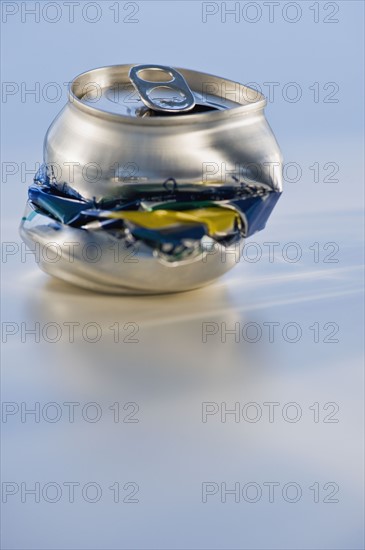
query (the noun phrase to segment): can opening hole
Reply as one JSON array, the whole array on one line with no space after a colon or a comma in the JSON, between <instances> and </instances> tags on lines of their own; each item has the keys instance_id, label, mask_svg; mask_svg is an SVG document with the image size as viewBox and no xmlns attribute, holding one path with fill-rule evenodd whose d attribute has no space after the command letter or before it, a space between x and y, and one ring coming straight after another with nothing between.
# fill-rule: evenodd
<instances>
[{"instance_id":1,"label":"can opening hole","mask_svg":"<svg viewBox=\"0 0 365 550\"><path fill-rule=\"evenodd\" d=\"M170 72L163 70L159 68L152 68L148 69L145 69L138 71L137 76L143 80L147 82L170 82L174 80L173 76Z\"/></svg>"},{"instance_id":2,"label":"can opening hole","mask_svg":"<svg viewBox=\"0 0 365 550\"><path fill-rule=\"evenodd\" d=\"M185 111L176 111L176 114L171 112L155 111L146 107L142 107L136 111L136 116L144 118L147 117L154 117L177 116L187 116L195 114L222 110L218 108L210 105L204 104L199 104L197 103L194 108L189 111L183 112Z\"/></svg>"}]
</instances>

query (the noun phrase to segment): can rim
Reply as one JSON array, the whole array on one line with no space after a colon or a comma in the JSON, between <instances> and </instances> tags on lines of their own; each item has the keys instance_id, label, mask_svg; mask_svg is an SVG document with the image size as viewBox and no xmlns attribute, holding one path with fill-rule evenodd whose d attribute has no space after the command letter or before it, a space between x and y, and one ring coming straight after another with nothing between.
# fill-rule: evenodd
<instances>
[{"instance_id":1,"label":"can rim","mask_svg":"<svg viewBox=\"0 0 365 550\"><path fill-rule=\"evenodd\" d=\"M175 115L160 117L133 117L122 114L109 112L93 106L82 101L75 91L76 84L94 74L100 73L99 77L107 78L108 72L112 73L117 71L128 74L129 70L138 63L130 64L102 66L81 73L72 80L68 87L68 98L70 103L89 114L102 118L121 122L127 124L134 124L146 126L169 126L174 125L203 123L223 121L232 117L241 117L252 113L256 111L263 111L267 103L265 96L260 92L240 83L210 74L189 69L173 67L178 71L188 80L208 77L218 83L223 83L238 86L241 91L251 92L256 94L256 98L244 104L242 103L237 107L221 110L212 111L203 113L191 114L184 116ZM96 81L86 81L85 83L96 83Z\"/></svg>"}]
</instances>

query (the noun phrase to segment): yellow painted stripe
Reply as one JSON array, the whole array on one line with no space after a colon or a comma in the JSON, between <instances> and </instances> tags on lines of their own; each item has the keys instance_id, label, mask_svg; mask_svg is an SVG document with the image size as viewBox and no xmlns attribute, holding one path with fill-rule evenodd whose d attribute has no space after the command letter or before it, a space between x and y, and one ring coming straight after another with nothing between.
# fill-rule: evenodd
<instances>
[{"instance_id":1,"label":"yellow painted stripe","mask_svg":"<svg viewBox=\"0 0 365 550\"><path fill-rule=\"evenodd\" d=\"M212 207L198 209L181 211L165 210L157 210L149 212L133 211L105 211L105 217L115 219L124 219L148 229L160 229L181 223L202 223L206 225L210 235L229 233L235 229L235 222L240 223L240 218L237 212L230 208L218 207Z\"/></svg>"}]
</instances>

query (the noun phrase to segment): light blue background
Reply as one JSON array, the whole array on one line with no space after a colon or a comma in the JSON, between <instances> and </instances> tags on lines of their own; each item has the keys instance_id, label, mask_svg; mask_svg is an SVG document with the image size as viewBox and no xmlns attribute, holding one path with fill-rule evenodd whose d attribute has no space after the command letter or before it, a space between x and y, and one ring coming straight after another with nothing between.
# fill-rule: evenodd
<instances>
[{"instance_id":1,"label":"light blue background","mask_svg":"<svg viewBox=\"0 0 365 550\"><path fill-rule=\"evenodd\" d=\"M313 23L315 12L310 9L312 2L299 2L303 17L296 23L286 23L282 14L287 2L275 8L275 20L270 24L268 8L262 7L262 17L257 23L235 22L234 16L227 16L226 24L221 22L221 10L202 24L202 2L144 2L138 3L139 10L135 17L140 23L113 23L112 2L100 2L101 19L95 24L85 22L82 17L82 3L75 10L75 23L68 23L68 12L61 2L61 20L54 24L43 21L36 23L31 15L25 16L26 23L21 23L21 9L3 25L3 62L2 77L5 82L25 83L30 89L39 81L41 90L50 82L56 82L65 92L57 103L42 101L36 103L31 95L22 104L20 92L3 103L3 131L7 132L3 145L3 161L27 162L27 167L41 160L44 134L50 123L66 102L66 83L85 70L104 65L128 63L157 63L185 67L223 76L239 82L256 82L267 92L264 82L279 82L280 86L275 89L274 103L268 105L267 115L280 144L286 161L299 163L304 173L298 183L288 183L285 198L277 208L295 211L359 208L363 195L362 175L363 81L363 2L336 3L340 11L331 17L339 19L339 23ZM337 162L339 169L340 185L315 184L310 166L317 161L323 166L327 162ZM296 103L284 102L281 91L288 82L296 82L302 90L302 98ZM336 82L340 90L333 96L339 103L322 103L332 89L322 90L327 82ZM319 2L319 20L331 16L331 8L324 9L325 3ZM315 104L313 91L308 88L319 82L321 101ZM24 191L17 174L8 181L19 190L19 198ZM130 12L120 3L120 18ZM49 18L56 13L49 8ZM289 18L295 14L288 10Z\"/></svg>"},{"instance_id":2,"label":"light blue background","mask_svg":"<svg viewBox=\"0 0 365 550\"><path fill-rule=\"evenodd\" d=\"M362 450L363 375L362 368L363 309L361 300L363 172L363 2L337 2L339 23L323 23L326 2L319 2L320 23L313 23L313 2L298 2L303 16L295 25L284 21L281 13L288 1L276 8L277 18L270 24L266 7L258 23L235 22L231 16L224 24L218 14L202 24L202 2L165 2L139 1L138 24L113 23L112 2L101 2L102 20L92 25L79 17L83 1L75 10L75 23L69 23L64 5L59 23L35 22L30 15L23 24L19 12L2 24L2 81L30 88L56 81L65 91L56 104L28 96L24 103L19 92L2 103L2 162L24 163L29 172L23 182L20 171L1 182L3 240L21 244L17 231L34 165L41 160L44 133L67 99L64 84L85 70L103 65L148 62L196 69L241 82L281 82L273 103L268 103L267 114L287 162L297 162L304 172L298 183L288 183L265 231L253 239L262 246L265 241L297 241L305 253L297 265L278 260L242 264L210 288L181 296L146 298L119 298L94 295L48 279L28 257L24 263L18 255L3 263L3 320L18 322L97 322L106 330L114 322L138 322L142 341L135 347L101 342L92 347L84 342L50 344L12 339L3 348L2 400L34 402L96 401L106 408L114 402L137 401L141 408L139 425L69 423L21 423L16 417L3 426L3 481L98 481L105 488L115 480L140 482L140 505L115 505L106 498L93 506L85 502L48 504L21 503L17 496L3 507L3 547L11 549L151 548L168 549L363 549ZM298 504L260 502L255 505L214 500L203 506L200 496L201 482L295 481L303 486L335 480L341 487L339 504L313 504L307 494ZM201 401L231 402L298 401L308 414L302 424L201 423ZM281 340L250 345L214 342L205 346L200 341L201 321L233 324L237 322L299 322L305 330L305 338L294 346ZM339 424L313 424L307 408L315 401L340 403ZM335 346L311 341L309 325L333 321L340 325L340 342ZM304 94L295 104L282 100L281 89L288 82L297 82ZM323 244L330 241L339 244L339 264L323 264ZM339 164L338 183L323 182L323 167L328 161ZM323 84L338 83L337 103L323 103ZM321 182L315 184L310 167L317 161L322 168ZM320 242L321 262L314 263L310 246ZM315 104L310 86L319 82L322 100Z\"/></svg>"}]
</instances>

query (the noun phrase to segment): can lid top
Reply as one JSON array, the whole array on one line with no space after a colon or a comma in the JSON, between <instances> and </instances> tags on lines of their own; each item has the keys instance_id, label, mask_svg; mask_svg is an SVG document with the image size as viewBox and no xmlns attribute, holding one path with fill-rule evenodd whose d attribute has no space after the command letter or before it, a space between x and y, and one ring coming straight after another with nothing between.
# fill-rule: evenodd
<instances>
[{"instance_id":1,"label":"can lid top","mask_svg":"<svg viewBox=\"0 0 365 550\"><path fill-rule=\"evenodd\" d=\"M69 94L70 100L95 115L106 117L115 117L147 123L161 124L181 122L186 119L192 122L197 116L200 121L207 116L211 119L227 115L241 114L245 111L263 109L266 103L264 96L259 92L240 84L212 75L184 69L178 69L161 65L117 65L91 70L76 77L70 85Z\"/></svg>"}]
</instances>

